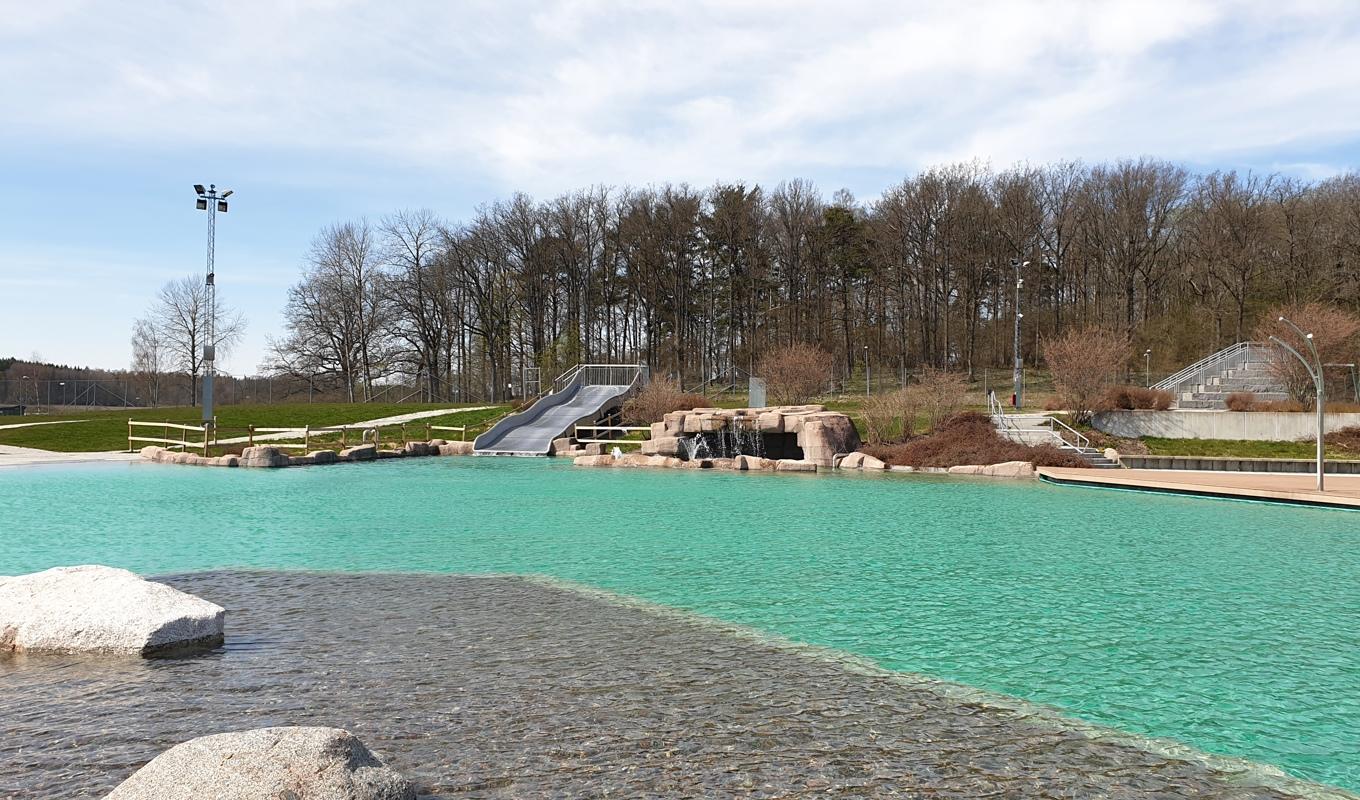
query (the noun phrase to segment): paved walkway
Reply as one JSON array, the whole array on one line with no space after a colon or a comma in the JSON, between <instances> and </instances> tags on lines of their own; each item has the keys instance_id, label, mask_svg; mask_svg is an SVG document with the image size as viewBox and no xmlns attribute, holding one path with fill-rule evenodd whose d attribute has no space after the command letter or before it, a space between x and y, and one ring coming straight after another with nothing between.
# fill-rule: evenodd
<instances>
[{"instance_id":1,"label":"paved walkway","mask_svg":"<svg viewBox=\"0 0 1360 800\"><path fill-rule=\"evenodd\" d=\"M1360 475L1326 475L1325 480L1326 492L1316 492L1316 476L1312 474L1171 470L1098 470L1044 467L1037 470L1039 477L1052 483L1147 490L1208 496L1240 498L1309 505L1318 505L1360 509Z\"/></svg>"},{"instance_id":2,"label":"paved walkway","mask_svg":"<svg viewBox=\"0 0 1360 800\"><path fill-rule=\"evenodd\" d=\"M420 411L363 421L344 423L345 427L365 427L398 425L423 419L465 412L472 412L494 408L497 406L478 406L476 407L458 407ZM252 438L256 442L300 438L299 433L302 429L301 425L291 432L268 434L257 434ZM237 444L252 441L248 435L217 440L217 444Z\"/></svg>"},{"instance_id":3,"label":"paved walkway","mask_svg":"<svg viewBox=\"0 0 1360 800\"><path fill-rule=\"evenodd\" d=\"M32 427L37 426L65 424L70 424L84 422L88 420L62 420L58 421L27 422L23 423L9 424L0 425L0 430L8 429Z\"/></svg>"},{"instance_id":4,"label":"paved walkway","mask_svg":"<svg viewBox=\"0 0 1360 800\"><path fill-rule=\"evenodd\" d=\"M0 468L7 467L72 463L135 461L139 459L138 453L112 452L58 452L0 444Z\"/></svg>"}]
</instances>

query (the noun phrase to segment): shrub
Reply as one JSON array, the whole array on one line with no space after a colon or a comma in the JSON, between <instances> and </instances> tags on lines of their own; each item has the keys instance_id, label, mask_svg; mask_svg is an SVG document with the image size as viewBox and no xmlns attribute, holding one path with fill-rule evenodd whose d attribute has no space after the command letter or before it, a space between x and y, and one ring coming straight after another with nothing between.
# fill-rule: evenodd
<instances>
[{"instance_id":1,"label":"shrub","mask_svg":"<svg viewBox=\"0 0 1360 800\"><path fill-rule=\"evenodd\" d=\"M1286 342L1306 358L1311 358L1307 343L1291 329L1279 322L1279 317L1285 316L1305 332L1314 334L1313 342L1323 363L1348 363L1356 361L1356 354L1360 347L1360 317L1350 312L1320 303L1307 303L1273 309L1258 325L1254 335L1260 341L1267 341L1274 336ZM1291 398L1302 406L1310 406L1314 401L1315 387L1307 369L1297 359L1282 348L1276 346L1274 356L1270 363L1270 370L1284 385Z\"/></svg>"},{"instance_id":2,"label":"shrub","mask_svg":"<svg viewBox=\"0 0 1360 800\"><path fill-rule=\"evenodd\" d=\"M833 373L833 360L830 354L812 345L799 343L774 350L762 357L756 369L765 382L771 398L778 404L803 404L815 399L826 390Z\"/></svg>"},{"instance_id":3,"label":"shrub","mask_svg":"<svg viewBox=\"0 0 1360 800\"><path fill-rule=\"evenodd\" d=\"M968 386L966 375L928 367L923 370L916 383L910 390L915 392L918 397L918 406L925 413L930 431L937 430L944 421L958 412L963 405Z\"/></svg>"},{"instance_id":4,"label":"shrub","mask_svg":"<svg viewBox=\"0 0 1360 800\"><path fill-rule=\"evenodd\" d=\"M1075 416L1079 422L1086 422L1095 411L1101 410L1100 404L1106 391L1117 383L1131 355L1131 348L1127 337L1098 327L1084 330L1071 330L1061 336L1046 341L1043 346L1044 359L1051 371L1055 389L1060 400Z\"/></svg>"},{"instance_id":5,"label":"shrub","mask_svg":"<svg viewBox=\"0 0 1360 800\"><path fill-rule=\"evenodd\" d=\"M1225 406L1229 411L1240 412L1300 412L1305 410L1304 404L1292 399L1267 401L1259 400L1254 392L1237 392L1228 394L1225 400Z\"/></svg>"},{"instance_id":6,"label":"shrub","mask_svg":"<svg viewBox=\"0 0 1360 800\"><path fill-rule=\"evenodd\" d=\"M1049 445L1033 447L1014 442L1001 436L995 429L989 417L975 412L960 412L942 421L935 433L895 445L869 445L864 451L890 464L920 467L945 467L975 464L984 465L1012 461L1029 461L1038 466L1087 467L1087 463L1078 456Z\"/></svg>"},{"instance_id":7,"label":"shrub","mask_svg":"<svg viewBox=\"0 0 1360 800\"><path fill-rule=\"evenodd\" d=\"M1134 386L1119 386L1107 390L1100 404L1106 408L1130 410L1169 410L1175 396L1168 391Z\"/></svg>"},{"instance_id":8,"label":"shrub","mask_svg":"<svg viewBox=\"0 0 1360 800\"><path fill-rule=\"evenodd\" d=\"M1254 410L1257 403L1255 394L1252 392L1235 392L1227 395L1225 399L1225 405L1227 410L1237 412L1245 412Z\"/></svg>"},{"instance_id":9,"label":"shrub","mask_svg":"<svg viewBox=\"0 0 1360 800\"><path fill-rule=\"evenodd\" d=\"M871 444L880 444L909 438L912 434L918 406L918 393L906 388L870 396L864 403L862 413L864 421L866 440Z\"/></svg>"},{"instance_id":10,"label":"shrub","mask_svg":"<svg viewBox=\"0 0 1360 800\"><path fill-rule=\"evenodd\" d=\"M647 425L661 420L666 413L706 406L708 402L705 396L682 391L676 381L668 378L659 378L651 381L635 396L624 403L622 411L625 425Z\"/></svg>"},{"instance_id":11,"label":"shrub","mask_svg":"<svg viewBox=\"0 0 1360 800\"><path fill-rule=\"evenodd\" d=\"M1324 441L1327 446L1349 453L1360 453L1360 426L1351 426L1329 433L1324 437Z\"/></svg>"}]
</instances>

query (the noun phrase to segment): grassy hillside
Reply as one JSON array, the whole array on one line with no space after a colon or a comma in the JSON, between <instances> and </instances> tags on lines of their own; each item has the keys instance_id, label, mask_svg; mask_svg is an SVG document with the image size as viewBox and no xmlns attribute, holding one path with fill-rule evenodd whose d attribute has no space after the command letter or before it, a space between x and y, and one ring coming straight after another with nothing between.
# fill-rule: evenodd
<instances>
[{"instance_id":1,"label":"grassy hillside","mask_svg":"<svg viewBox=\"0 0 1360 800\"><path fill-rule=\"evenodd\" d=\"M127 450L128 419L198 425L200 410L192 407L147 409L142 408L79 412L37 416L0 418L0 443L63 452ZM260 427L335 426L426 410L478 406L488 404L386 404L299 403L294 404L222 406L217 409L218 424L223 428L222 437L244 435L244 431L227 431L231 428ZM419 421L440 425L468 425L470 437L507 411L508 406L496 406L487 410L456 413ZM19 423L67 421L71 423L8 429L2 426ZM144 429L143 435L161 436L157 429Z\"/></svg>"}]
</instances>

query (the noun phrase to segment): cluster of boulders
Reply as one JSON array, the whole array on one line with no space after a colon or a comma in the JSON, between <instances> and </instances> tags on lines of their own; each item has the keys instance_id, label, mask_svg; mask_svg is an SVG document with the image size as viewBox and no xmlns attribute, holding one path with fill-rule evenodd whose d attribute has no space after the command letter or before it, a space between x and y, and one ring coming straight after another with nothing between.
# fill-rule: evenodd
<instances>
[{"instance_id":1,"label":"cluster of boulders","mask_svg":"<svg viewBox=\"0 0 1360 800\"><path fill-rule=\"evenodd\" d=\"M636 467L652 467L686 469L710 469L744 471L816 472L819 466L813 461L790 459L770 459L747 455L741 455L729 458L697 459L687 460L672 456L648 455L641 453L627 453L616 457L609 454L576 456L573 463L578 466Z\"/></svg>"},{"instance_id":2,"label":"cluster of boulders","mask_svg":"<svg viewBox=\"0 0 1360 800\"><path fill-rule=\"evenodd\" d=\"M642 454L678 457L683 453L683 441L687 436L736 429L764 434L794 434L804 460L820 467L832 467L837 456L855 452L860 446L859 435L851 419L843 413L828 410L822 405L786 406L732 409L704 408L667 413L661 422L652 424L651 438L642 445Z\"/></svg>"},{"instance_id":3,"label":"cluster of boulders","mask_svg":"<svg viewBox=\"0 0 1360 800\"><path fill-rule=\"evenodd\" d=\"M410 442L399 448L380 449L375 444L364 444L339 450L315 450L303 455L290 455L278 446L261 445L245 448L241 455L227 455L212 457L186 452L175 451L159 446L150 446L140 449L141 457L155 462L204 466L273 468L364 461L380 459L429 456L472 455L474 443L465 441L451 442L441 439L434 439L427 442Z\"/></svg>"},{"instance_id":4,"label":"cluster of boulders","mask_svg":"<svg viewBox=\"0 0 1360 800\"><path fill-rule=\"evenodd\" d=\"M98 565L55 568L18 577L0 577L0 654L100 654L118 656L164 656L216 647L224 643L224 608L125 570ZM281 798L332 798L336 800L414 800L415 785L390 768L346 730L318 727L275 727L204 736L172 747L135 772L107 796L115 800L277 800Z\"/></svg>"},{"instance_id":5,"label":"cluster of boulders","mask_svg":"<svg viewBox=\"0 0 1360 800\"><path fill-rule=\"evenodd\" d=\"M548 454L557 457L574 458L587 455L599 455L605 452L604 445L597 443L580 444L570 437L563 437L553 440Z\"/></svg>"},{"instance_id":6,"label":"cluster of boulders","mask_svg":"<svg viewBox=\"0 0 1360 800\"><path fill-rule=\"evenodd\" d=\"M991 465L966 465L949 467L947 473L954 475L975 475L989 477L1012 478L1035 478L1035 468L1031 462L1023 461L1010 461Z\"/></svg>"}]
</instances>

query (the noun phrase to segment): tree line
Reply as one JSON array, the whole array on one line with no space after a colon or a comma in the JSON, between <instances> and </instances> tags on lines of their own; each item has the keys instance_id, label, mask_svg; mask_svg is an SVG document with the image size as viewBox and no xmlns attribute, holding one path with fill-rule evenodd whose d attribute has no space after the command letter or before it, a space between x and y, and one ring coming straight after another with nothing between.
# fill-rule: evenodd
<instances>
[{"instance_id":1,"label":"tree line","mask_svg":"<svg viewBox=\"0 0 1360 800\"><path fill-rule=\"evenodd\" d=\"M1147 158L1093 165L1071 162L995 171L975 161L933 168L905 179L868 203L840 190L828 198L805 179L769 187L739 183L584 189L539 202L521 194L482 206L466 222L446 222L428 211L404 211L375 222L356 219L319 231L287 300L287 331L271 343L267 371L331 383L352 400L364 399L397 375L421 385L428 399L499 399L540 386L578 362L644 363L688 389L743 382L765 352L794 343L808 343L832 354L839 379L850 380L869 365L880 374L900 375L926 366L967 372L1010 363L1016 302L1023 317L1025 363L1038 363L1044 338L1097 325L1122 333L1164 372L1249 335L1264 308L1321 300L1355 310L1360 287L1360 175L1352 173L1320 182L1229 170L1196 175L1177 164Z\"/></svg>"}]
</instances>

